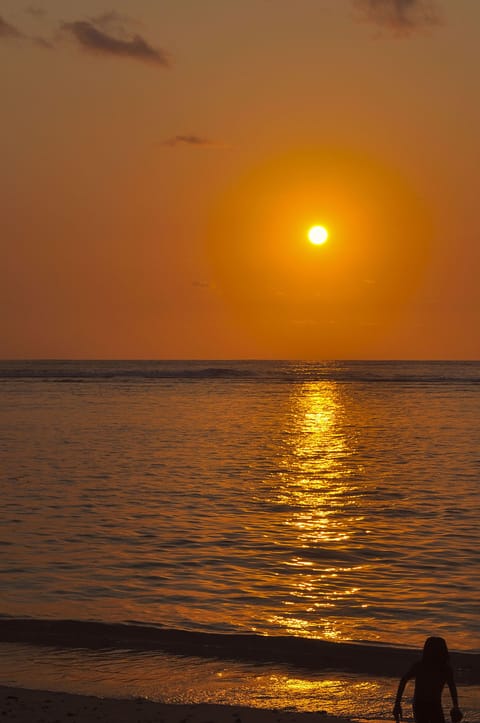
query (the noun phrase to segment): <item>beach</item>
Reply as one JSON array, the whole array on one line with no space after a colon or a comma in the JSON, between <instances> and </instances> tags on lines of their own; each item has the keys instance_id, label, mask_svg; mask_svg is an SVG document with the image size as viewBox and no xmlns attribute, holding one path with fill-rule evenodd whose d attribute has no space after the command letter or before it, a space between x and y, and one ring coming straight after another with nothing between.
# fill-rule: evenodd
<instances>
[{"instance_id":1,"label":"beach","mask_svg":"<svg viewBox=\"0 0 480 723\"><path fill-rule=\"evenodd\" d=\"M311 723L315 720L321 723L345 723L349 719L329 716L323 710L316 713L303 713L221 705L205 704L182 705L158 703L139 698L135 699L115 699L9 687L0 686L0 715L2 720L20 723L117 723Z\"/></svg>"}]
</instances>

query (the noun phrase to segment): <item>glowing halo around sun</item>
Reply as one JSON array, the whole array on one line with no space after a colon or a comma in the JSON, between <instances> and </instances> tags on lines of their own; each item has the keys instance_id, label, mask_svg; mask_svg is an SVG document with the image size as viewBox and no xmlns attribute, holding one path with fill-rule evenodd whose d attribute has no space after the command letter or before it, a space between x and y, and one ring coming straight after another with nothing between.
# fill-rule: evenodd
<instances>
[{"instance_id":1,"label":"glowing halo around sun","mask_svg":"<svg viewBox=\"0 0 480 723\"><path fill-rule=\"evenodd\" d=\"M327 230L324 226L316 225L310 228L307 235L310 242L315 245L320 245L324 244L327 240L329 235Z\"/></svg>"}]
</instances>

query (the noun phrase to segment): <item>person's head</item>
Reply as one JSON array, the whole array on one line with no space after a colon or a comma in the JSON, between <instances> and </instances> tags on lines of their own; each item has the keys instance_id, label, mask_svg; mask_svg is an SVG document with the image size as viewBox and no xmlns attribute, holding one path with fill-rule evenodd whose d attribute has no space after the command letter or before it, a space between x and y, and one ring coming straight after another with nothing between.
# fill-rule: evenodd
<instances>
[{"instance_id":1,"label":"person's head","mask_svg":"<svg viewBox=\"0 0 480 723\"><path fill-rule=\"evenodd\" d=\"M422 661L430 665L443 665L449 662L449 654L446 642L442 637L430 637L426 639L423 649Z\"/></svg>"}]
</instances>

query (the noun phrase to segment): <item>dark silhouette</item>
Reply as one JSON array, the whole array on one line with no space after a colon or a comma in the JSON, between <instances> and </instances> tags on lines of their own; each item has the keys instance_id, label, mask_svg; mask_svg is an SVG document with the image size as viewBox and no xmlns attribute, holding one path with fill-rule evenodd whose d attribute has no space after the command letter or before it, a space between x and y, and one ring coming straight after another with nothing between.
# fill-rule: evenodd
<instances>
[{"instance_id":1,"label":"dark silhouette","mask_svg":"<svg viewBox=\"0 0 480 723\"><path fill-rule=\"evenodd\" d=\"M415 723L445 723L441 700L443 689L446 683L449 688L453 706L450 712L452 723L459 723L464 716L458 707L458 695L449 658L448 648L444 639L440 637L429 637L425 642L421 659L412 666L400 680L393 711L393 715L397 723L402 717L401 700L406 684L410 680L415 679L415 686L413 700L413 709Z\"/></svg>"}]
</instances>

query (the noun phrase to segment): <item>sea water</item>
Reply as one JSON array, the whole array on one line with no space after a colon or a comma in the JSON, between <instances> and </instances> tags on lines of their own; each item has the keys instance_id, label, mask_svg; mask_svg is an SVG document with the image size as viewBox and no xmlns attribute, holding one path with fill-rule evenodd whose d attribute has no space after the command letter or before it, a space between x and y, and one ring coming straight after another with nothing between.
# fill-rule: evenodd
<instances>
[{"instance_id":1,"label":"sea water","mask_svg":"<svg viewBox=\"0 0 480 723\"><path fill-rule=\"evenodd\" d=\"M82 625L88 621L163 628L192 634L224 635L226 650L230 636L248 635L261 642L266 636L379 646L390 649L419 648L427 635L443 635L452 650L480 655L479 594L480 362L165 362L13 361L0 363L0 438L2 507L0 537L0 618L14 622L24 618L74 622L79 644L51 656L50 667L74 655L81 669ZM109 681L121 675L117 649L105 657L91 650L88 667L107 665ZM270 705L286 705L286 685L269 684L261 694ZM149 669L172 669L173 661L139 652L147 681ZM38 670L33 653L16 644L17 670ZM214 664L200 657L188 659L201 680L208 680ZM243 663L235 662L220 677L247 680ZM269 669L265 674L295 679L295 673ZM291 703L304 710L303 700L299 685ZM176 695L186 699L181 674ZM8 664L0 681L12 680ZM5 647L1 661L12 655Z\"/></svg>"}]
</instances>

